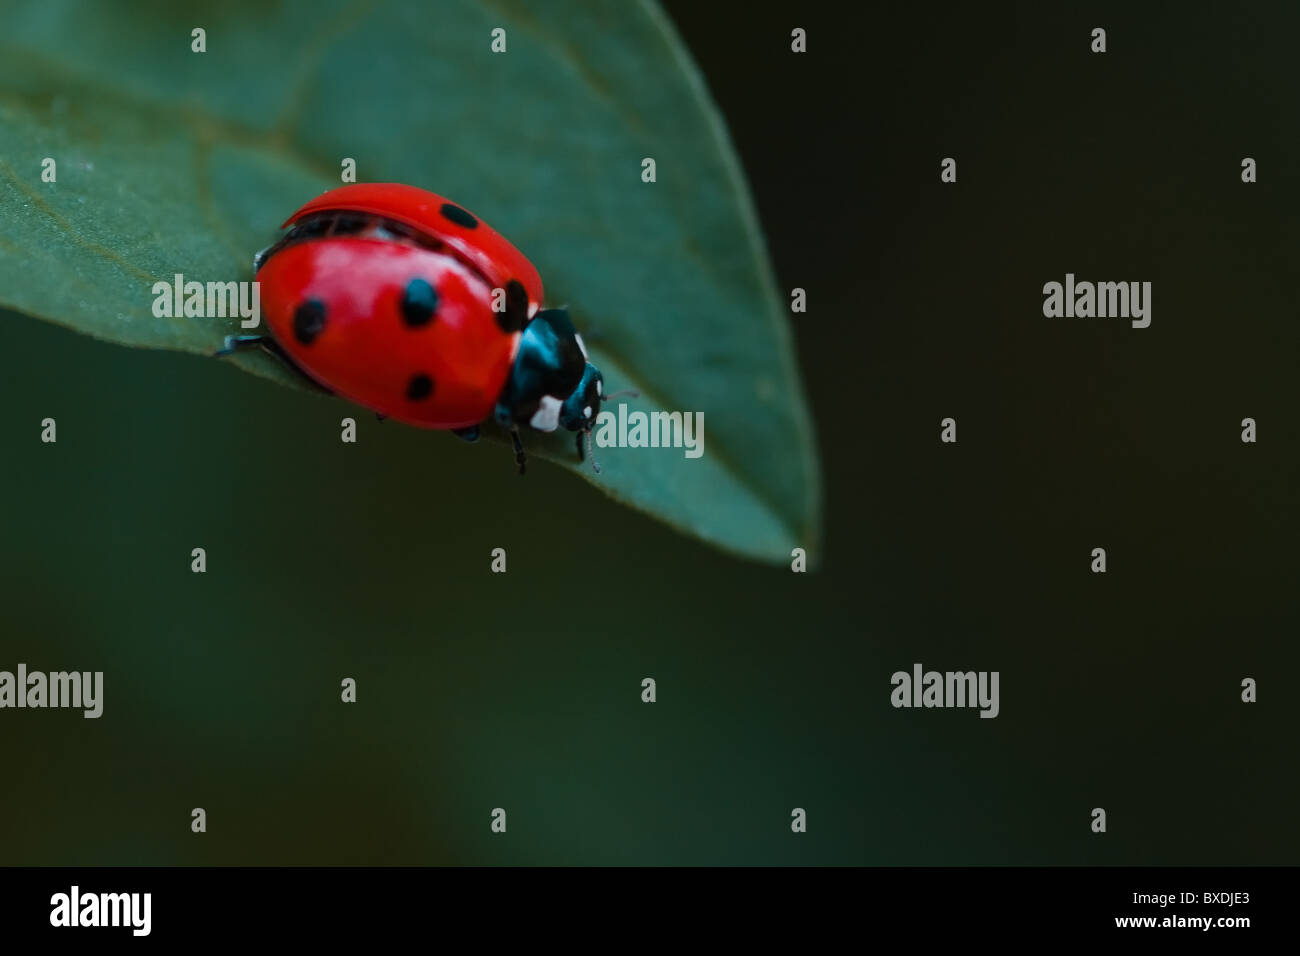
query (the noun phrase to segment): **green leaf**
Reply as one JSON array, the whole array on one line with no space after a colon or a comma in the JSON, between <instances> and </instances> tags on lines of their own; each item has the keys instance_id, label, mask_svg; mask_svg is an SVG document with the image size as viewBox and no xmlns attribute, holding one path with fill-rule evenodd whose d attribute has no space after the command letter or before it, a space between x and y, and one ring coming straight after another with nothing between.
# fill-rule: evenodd
<instances>
[{"instance_id":1,"label":"green leaf","mask_svg":"<svg viewBox=\"0 0 1300 956\"><path fill-rule=\"evenodd\" d=\"M237 320L153 317L152 284L179 274L202 281L251 280L251 255L275 238L280 221L306 200L340 183L340 162L355 158L359 180L408 182L456 198L510 238L538 265L550 304L567 304L611 390L639 389L633 408L704 413L704 455L690 460L678 449L603 448L599 476L577 463L570 436L529 436L531 450L577 471L607 493L725 549L765 560L788 560L791 547L817 547L821 489L813 433L795 361L783 296L777 291L743 173L702 79L660 8L647 2L412 0L109 4L68 0L18 0L5 5L0 57L0 304L124 345L212 353ZM248 370L298 384L268 357L250 354L234 360ZM507 53L491 52L491 30L506 29ZM192 28L206 30L206 53L191 52ZM657 183L640 180L644 157L656 160ZM45 156L57 160L57 182L40 179Z\"/></svg>"}]
</instances>

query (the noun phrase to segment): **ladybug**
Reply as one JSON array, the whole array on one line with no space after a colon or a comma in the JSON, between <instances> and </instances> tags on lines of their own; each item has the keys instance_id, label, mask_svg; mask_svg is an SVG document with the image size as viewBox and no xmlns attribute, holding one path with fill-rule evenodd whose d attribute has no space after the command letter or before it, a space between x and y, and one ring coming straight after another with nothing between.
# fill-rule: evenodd
<instances>
[{"instance_id":1,"label":"ladybug","mask_svg":"<svg viewBox=\"0 0 1300 956\"><path fill-rule=\"evenodd\" d=\"M604 399L602 374L587 358L585 346L564 308L542 309L543 285L535 267L510 242L465 208L431 192L394 182L347 185L324 193L298 209L283 225L289 232L253 258L268 334L228 336L218 356L253 347L268 350L321 388L373 410L379 416L430 429L446 429L468 441L478 441L481 422L491 417L511 433L519 473L524 474L526 457L519 433L521 425L546 433L562 427L574 432L580 461L590 452L591 432Z\"/></svg>"}]
</instances>

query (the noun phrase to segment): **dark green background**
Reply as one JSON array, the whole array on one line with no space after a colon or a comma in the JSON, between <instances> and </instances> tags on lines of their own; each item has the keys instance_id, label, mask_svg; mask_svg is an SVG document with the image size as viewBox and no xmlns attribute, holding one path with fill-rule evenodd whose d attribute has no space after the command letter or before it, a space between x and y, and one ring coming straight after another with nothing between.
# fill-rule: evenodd
<instances>
[{"instance_id":1,"label":"dark green background","mask_svg":"<svg viewBox=\"0 0 1300 956\"><path fill-rule=\"evenodd\" d=\"M733 560L612 503L584 483L543 463L518 480L504 451L360 417L359 444L338 442L343 404L280 388L210 360L114 347L6 312L0 418L3 546L0 550L0 668L104 670L105 715L95 722L70 711L0 711L0 863L959 863L1297 863L1295 493L1297 473L1295 212L1300 195L1292 5L1228 12L1181 5L1000 5L954 13L671 3L669 7L706 74L749 171L782 285L808 289L809 313L792 318L824 455L828 519L820 572L801 575ZM1002 715L891 709L889 675L918 661L930 668L1000 670ZM1106 319L1044 320L1041 285L1071 271L1081 279L1153 281L1152 328ZM789 54L790 27L809 30L809 54ZM938 443L942 417L958 418L959 444ZM1091 27L1108 29L1110 52L1089 54ZM338 703L342 677L358 679L359 704ZM958 184L938 183L943 156L958 158ZM1240 183L1241 157L1258 159L1260 183ZM1243 416L1259 420L1259 444L1238 441ZM1238 701L1243 676L1259 680L1259 704ZM1107 548L1110 572L1089 574L1090 550ZM492 548L508 549L509 573L488 573ZM43 417L58 418L58 444L38 442ZM489 833L490 810L508 809L508 834ZM1092 807L1108 809L1109 833L1089 832ZM641 677L657 678L659 702L640 703ZM194 546L208 549L208 574L189 573ZM191 834L189 810L207 808L208 833ZM794 806L808 809L808 833L789 832Z\"/></svg>"}]
</instances>

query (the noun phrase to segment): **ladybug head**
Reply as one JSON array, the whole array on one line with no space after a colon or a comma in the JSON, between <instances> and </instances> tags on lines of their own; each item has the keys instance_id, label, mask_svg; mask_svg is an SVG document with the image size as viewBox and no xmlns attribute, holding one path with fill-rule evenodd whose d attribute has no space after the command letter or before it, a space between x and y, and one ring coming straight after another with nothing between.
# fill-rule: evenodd
<instances>
[{"instance_id":1,"label":"ladybug head","mask_svg":"<svg viewBox=\"0 0 1300 956\"><path fill-rule=\"evenodd\" d=\"M600 468L594 457L590 454L591 434L600 412L600 405L603 398L603 375L592 363L587 362L581 379L561 408L559 419L561 426L577 433L577 450L580 458L590 458L594 470L599 474Z\"/></svg>"},{"instance_id":2,"label":"ladybug head","mask_svg":"<svg viewBox=\"0 0 1300 956\"><path fill-rule=\"evenodd\" d=\"M602 403L616 396L604 394L603 376L599 369L588 361L585 346L564 309L540 310L524 329L513 368L495 408L495 418L504 428L513 429L524 422L539 431L550 432L562 427L575 433L577 449L580 460L590 456L591 435L600 414ZM592 466L599 473L599 467L593 458Z\"/></svg>"},{"instance_id":3,"label":"ladybug head","mask_svg":"<svg viewBox=\"0 0 1300 956\"><path fill-rule=\"evenodd\" d=\"M599 474L600 467L590 453L591 434L600 413L602 403L620 395L637 396L637 392L629 390L608 394L604 393L603 374L588 361L580 382L562 406L558 421L564 428L576 432L578 454L580 458L591 458L593 469Z\"/></svg>"},{"instance_id":4,"label":"ladybug head","mask_svg":"<svg viewBox=\"0 0 1300 956\"><path fill-rule=\"evenodd\" d=\"M604 395L604 378L600 369L588 362L582 372L582 379L560 409L560 423L571 432L577 432L577 458L591 458L591 465L598 474L602 469L591 454L591 429L595 428L595 422L601 415L601 402L607 402L619 395L637 395L631 389Z\"/></svg>"},{"instance_id":5,"label":"ladybug head","mask_svg":"<svg viewBox=\"0 0 1300 956\"><path fill-rule=\"evenodd\" d=\"M603 375L592 363L588 362L578 384L562 406L558 420L563 427L572 431L591 431L595 425L603 398Z\"/></svg>"}]
</instances>

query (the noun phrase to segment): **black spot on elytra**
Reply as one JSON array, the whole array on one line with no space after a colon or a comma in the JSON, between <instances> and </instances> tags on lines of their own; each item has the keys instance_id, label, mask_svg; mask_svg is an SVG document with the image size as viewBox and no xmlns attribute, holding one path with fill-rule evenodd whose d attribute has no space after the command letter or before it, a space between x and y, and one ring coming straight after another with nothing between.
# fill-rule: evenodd
<instances>
[{"instance_id":1,"label":"black spot on elytra","mask_svg":"<svg viewBox=\"0 0 1300 956\"><path fill-rule=\"evenodd\" d=\"M326 323L326 309L324 303L315 299L309 299L304 301L296 308L293 319L293 326L295 338L303 345L311 345L323 330Z\"/></svg>"},{"instance_id":2,"label":"black spot on elytra","mask_svg":"<svg viewBox=\"0 0 1300 956\"><path fill-rule=\"evenodd\" d=\"M441 214L450 221L467 229L473 229L477 227L478 223L477 219L461 207L446 202L440 209Z\"/></svg>"},{"instance_id":3,"label":"black spot on elytra","mask_svg":"<svg viewBox=\"0 0 1300 956\"><path fill-rule=\"evenodd\" d=\"M434 383L431 377L422 373L413 376L408 383L406 395L409 400L420 401L427 398L433 393Z\"/></svg>"},{"instance_id":4,"label":"black spot on elytra","mask_svg":"<svg viewBox=\"0 0 1300 956\"><path fill-rule=\"evenodd\" d=\"M420 277L410 280L404 291L401 301L401 309L404 322L411 327L424 326L433 320L438 303L437 294L430 283Z\"/></svg>"},{"instance_id":5,"label":"black spot on elytra","mask_svg":"<svg viewBox=\"0 0 1300 956\"><path fill-rule=\"evenodd\" d=\"M511 333L520 331L526 325L528 308L528 296L523 284L516 279L510 279L505 286L505 311L496 313L497 323L503 331Z\"/></svg>"}]
</instances>

